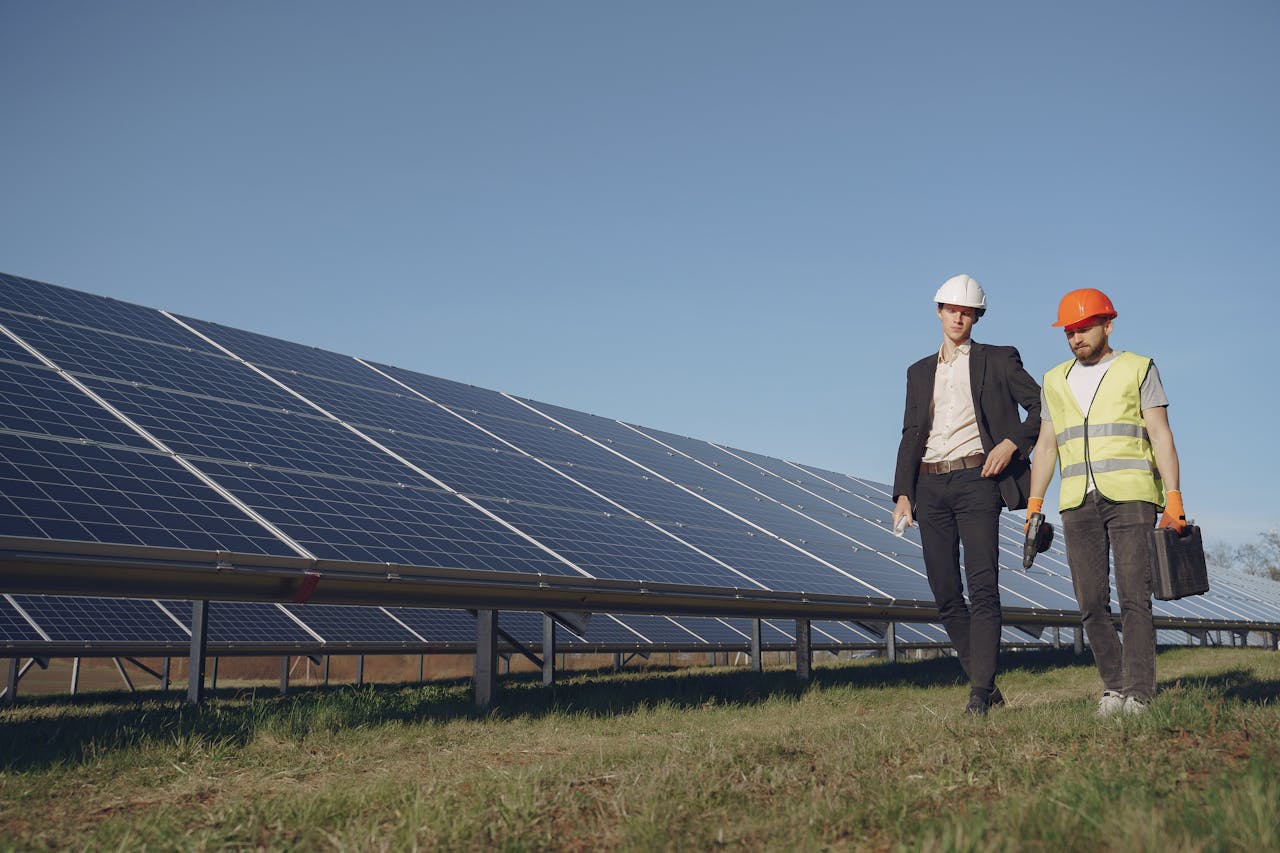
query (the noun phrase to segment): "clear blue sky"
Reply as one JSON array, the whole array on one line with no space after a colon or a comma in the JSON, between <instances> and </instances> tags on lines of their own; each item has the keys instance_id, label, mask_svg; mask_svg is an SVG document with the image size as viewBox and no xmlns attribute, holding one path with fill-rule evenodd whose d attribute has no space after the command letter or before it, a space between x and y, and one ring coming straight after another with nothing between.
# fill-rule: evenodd
<instances>
[{"instance_id":1,"label":"clear blue sky","mask_svg":"<svg viewBox=\"0 0 1280 853\"><path fill-rule=\"evenodd\" d=\"M1256 2L1069 3L419 2L48 3L11 0L0 5L0 269L538 399L882 480L891 480L908 365L941 342L931 295L945 277L967 271L986 286L991 307L975 338L1018 346L1035 376L1069 355L1060 331L1050 328L1060 294L1081 285L1107 290L1120 310L1113 344L1156 357L1169 394L1187 507L1212 540L1245 541L1280 521L1275 291L1280 272L1280 3Z\"/></svg>"}]
</instances>

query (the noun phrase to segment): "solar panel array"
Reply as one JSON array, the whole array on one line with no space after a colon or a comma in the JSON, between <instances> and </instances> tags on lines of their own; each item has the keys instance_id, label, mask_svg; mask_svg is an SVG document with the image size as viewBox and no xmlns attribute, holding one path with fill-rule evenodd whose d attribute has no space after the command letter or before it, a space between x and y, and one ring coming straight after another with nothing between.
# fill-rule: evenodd
<instances>
[{"instance_id":1,"label":"solar panel array","mask_svg":"<svg viewBox=\"0 0 1280 853\"><path fill-rule=\"evenodd\" d=\"M0 549L38 542L74 545L78 553L114 546L231 552L242 557L284 557L459 570L480 579L492 572L593 581L635 581L711 589L813 594L918 608L925 624L933 607L917 537L892 537L890 490L875 482L572 410L18 277L0 274ZM332 610L219 603L210 621L212 642L254 643L267 634L281 642L390 644L433 641L448 633L420 611L388 603L388 610ZM1021 572L1021 520L1008 517L1002 535L1002 592L1006 608L1057 613L1077 609L1063 552L1055 549ZM1280 596L1261 596L1226 585L1201 598L1155 604L1158 617L1280 623ZM113 634L74 609L21 621L0 609L0 631L20 636L33 621L60 643L66 623L98 642ZM693 623L718 636L738 631L733 620L700 623L634 615L602 624L644 639L655 626L706 640ZM180 603L164 602L110 618L133 620L120 637L185 626L190 614ZM853 644L868 636L849 623L831 622L821 630ZM937 627L910 627L922 643L942 640Z\"/></svg>"}]
</instances>

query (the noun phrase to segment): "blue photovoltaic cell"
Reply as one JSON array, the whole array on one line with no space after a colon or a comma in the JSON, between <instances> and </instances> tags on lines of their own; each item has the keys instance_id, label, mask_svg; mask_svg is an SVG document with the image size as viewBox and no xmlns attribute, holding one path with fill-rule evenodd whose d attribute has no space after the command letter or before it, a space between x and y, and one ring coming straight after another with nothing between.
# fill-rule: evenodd
<instances>
[{"instance_id":1,"label":"blue photovoltaic cell","mask_svg":"<svg viewBox=\"0 0 1280 853\"><path fill-rule=\"evenodd\" d=\"M86 384L180 455L387 482L430 483L408 467L334 421L296 411L286 412L218 401L151 388L87 379Z\"/></svg>"},{"instance_id":2,"label":"blue photovoltaic cell","mask_svg":"<svg viewBox=\"0 0 1280 853\"><path fill-rule=\"evenodd\" d=\"M708 643L721 644L747 644L750 640L750 629L749 624L744 626L744 635L736 631L722 620L706 617L692 617L682 616L674 617L676 622L692 631Z\"/></svg>"},{"instance_id":3,"label":"blue photovoltaic cell","mask_svg":"<svg viewBox=\"0 0 1280 853\"><path fill-rule=\"evenodd\" d=\"M898 623L897 630L897 636L900 641L908 643L939 643L949 645L949 639L944 629L940 625L932 623Z\"/></svg>"},{"instance_id":4,"label":"blue photovoltaic cell","mask_svg":"<svg viewBox=\"0 0 1280 853\"><path fill-rule=\"evenodd\" d=\"M794 645L796 638L796 626L794 620L784 619L776 619L772 620L761 620L762 643L772 644L785 643Z\"/></svg>"},{"instance_id":5,"label":"blue photovoltaic cell","mask_svg":"<svg viewBox=\"0 0 1280 853\"><path fill-rule=\"evenodd\" d=\"M304 605L291 604L284 607L328 643L351 642L386 643L419 643L418 639L380 609L375 607L308 604Z\"/></svg>"},{"instance_id":6,"label":"blue photovoltaic cell","mask_svg":"<svg viewBox=\"0 0 1280 853\"><path fill-rule=\"evenodd\" d=\"M372 437L414 465L430 473L450 487L468 495L525 502L597 513L618 512L616 507L536 461L509 451L452 444L398 434L371 432Z\"/></svg>"},{"instance_id":7,"label":"blue photovoltaic cell","mask_svg":"<svg viewBox=\"0 0 1280 853\"><path fill-rule=\"evenodd\" d=\"M689 549L684 549L648 526L604 516L611 506L533 461L511 454L381 433L377 439L455 487L470 491L593 511L591 518L547 507L494 503L489 509L529 533L597 577L722 585L730 573ZM333 421L223 403L142 387L87 380L100 393L172 449L189 457L201 457L201 468L292 536L296 533L254 494L241 488L248 476L242 471L238 484L226 479L227 465L218 472L203 459L217 459L348 478L381 480L384 492L399 482L428 485L429 481ZM297 538L321 557L319 538L341 550L324 553L332 558L370 560L383 539L366 527L350 525L346 510ZM376 485L344 483L348 488L368 491ZM437 503L461 502L439 495ZM476 513L465 506L456 511Z\"/></svg>"},{"instance_id":8,"label":"blue photovoltaic cell","mask_svg":"<svg viewBox=\"0 0 1280 853\"><path fill-rule=\"evenodd\" d=\"M376 388L339 382L273 368L266 369L269 374L339 419L355 425L365 425L464 444L487 447L494 446L496 442L439 406L424 400L384 379L366 368L361 367L368 375L371 383L384 383Z\"/></svg>"},{"instance_id":9,"label":"blue photovoltaic cell","mask_svg":"<svg viewBox=\"0 0 1280 853\"><path fill-rule=\"evenodd\" d=\"M3 364L0 368L0 430L39 433L52 436L151 449L152 445L102 406L51 369L38 366Z\"/></svg>"},{"instance_id":10,"label":"blue photovoltaic cell","mask_svg":"<svg viewBox=\"0 0 1280 853\"><path fill-rule=\"evenodd\" d=\"M883 643L884 638L868 630L864 627L855 623L846 621L841 623L851 632L856 642L863 643L871 643L879 645Z\"/></svg>"},{"instance_id":11,"label":"blue photovoltaic cell","mask_svg":"<svg viewBox=\"0 0 1280 853\"><path fill-rule=\"evenodd\" d=\"M527 646L539 646L542 640L543 630L543 614L529 611L500 611L498 621L499 627L518 642Z\"/></svg>"},{"instance_id":12,"label":"blue photovoltaic cell","mask_svg":"<svg viewBox=\"0 0 1280 853\"><path fill-rule=\"evenodd\" d=\"M746 586L745 581L693 550L672 540L643 522L624 516L611 516L516 503L500 504L488 501L479 501L514 525L550 547L594 577L662 583L730 587Z\"/></svg>"},{"instance_id":13,"label":"blue photovoltaic cell","mask_svg":"<svg viewBox=\"0 0 1280 853\"><path fill-rule=\"evenodd\" d=\"M477 411L522 420L540 421L539 416L510 401L498 392L382 364L373 364L379 369L438 403L464 411Z\"/></svg>"},{"instance_id":14,"label":"blue photovoltaic cell","mask_svg":"<svg viewBox=\"0 0 1280 853\"><path fill-rule=\"evenodd\" d=\"M204 461L200 468L320 559L346 560L446 568L576 575L568 566L450 494L430 488L394 485Z\"/></svg>"},{"instance_id":15,"label":"blue photovoltaic cell","mask_svg":"<svg viewBox=\"0 0 1280 853\"><path fill-rule=\"evenodd\" d=\"M863 637L842 622L823 620L813 622L812 626L815 632L821 632L832 639L823 638L820 642L826 643L833 642L844 644L866 642Z\"/></svg>"},{"instance_id":16,"label":"blue photovoltaic cell","mask_svg":"<svg viewBox=\"0 0 1280 853\"><path fill-rule=\"evenodd\" d=\"M767 587L772 589L866 595L866 588L821 566L817 575L811 569L812 559L771 539L748 525L663 481L646 475L636 467L568 432L560 430L555 440L561 438L579 459L594 467L569 466L551 463L586 486L608 496L626 508L646 518L660 522L682 539L725 562ZM512 422L489 419L485 425L517 444L522 444L518 431L512 432ZM753 587L752 581L741 579L728 581L734 586ZM600 469L596 464L616 466L611 470ZM539 427L523 427L537 434ZM553 452L547 456L562 456L570 454ZM625 466L631 470L625 473L617 469ZM541 435L546 440L547 431L542 429Z\"/></svg>"},{"instance_id":17,"label":"blue photovoltaic cell","mask_svg":"<svg viewBox=\"0 0 1280 853\"><path fill-rule=\"evenodd\" d=\"M274 604L254 602L232 602L217 601L209 603L207 618L207 639L210 644L241 646L252 644L305 644L318 645L316 640ZM165 601L162 606L184 625L190 626L192 618L192 603L188 601Z\"/></svg>"},{"instance_id":18,"label":"blue photovoltaic cell","mask_svg":"<svg viewBox=\"0 0 1280 853\"><path fill-rule=\"evenodd\" d=\"M616 616L619 620L645 637L649 642L667 645L677 644L694 646L701 645L703 641L688 630L664 616L626 614Z\"/></svg>"},{"instance_id":19,"label":"blue photovoltaic cell","mask_svg":"<svg viewBox=\"0 0 1280 853\"><path fill-rule=\"evenodd\" d=\"M15 609L6 596L0 595L0 642L39 642L43 640L41 636L21 614Z\"/></svg>"},{"instance_id":20,"label":"blue photovoltaic cell","mask_svg":"<svg viewBox=\"0 0 1280 853\"><path fill-rule=\"evenodd\" d=\"M197 349L208 349L208 345L154 309L0 273L0 309L47 317L109 331ZM7 324L6 314L0 317L0 323Z\"/></svg>"},{"instance_id":21,"label":"blue photovoltaic cell","mask_svg":"<svg viewBox=\"0 0 1280 853\"><path fill-rule=\"evenodd\" d=\"M536 422L496 416L484 413L462 412L462 415L482 429L490 431L537 458L556 463L570 463L569 467L578 466L589 466L597 469L637 476L641 474L631 463L590 442L573 432L541 418Z\"/></svg>"},{"instance_id":22,"label":"blue photovoltaic cell","mask_svg":"<svg viewBox=\"0 0 1280 853\"><path fill-rule=\"evenodd\" d=\"M477 638L477 626L475 618L466 611L449 609L392 607L387 610L429 642L449 642L463 644L474 644Z\"/></svg>"},{"instance_id":23,"label":"blue photovoltaic cell","mask_svg":"<svg viewBox=\"0 0 1280 853\"><path fill-rule=\"evenodd\" d=\"M15 595L14 599L53 642L138 643L186 643L190 636L151 600L30 595Z\"/></svg>"},{"instance_id":24,"label":"blue photovoltaic cell","mask_svg":"<svg viewBox=\"0 0 1280 853\"><path fill-rule=\"evenodd\" d=\"M188 317L180 317L183 321L240 358L259 366L270 366L378 388L390 386L389 382L350 356L291 342Z\"/></svg>"},{"instance_id":25,"label":"blue photovoltaic cell","mask_svg":"<svg viewBox=\"0 0 1280 853\"><path fill-rule=\"evenodd\" d=\"M644 643L642 639L607 614L594 614L587 629L585 639L587 643L594 644L632 645ZM557 643L566 642L567 631L557 629Z\"/></svg>"},{"instance_id":26,"label":"blue photovoltaic cell","mask_svg":"<svg viewBox=\"0 0 1280 853\"><path fill-rule=\"evenodd\" d=\"M0 359L28 364L40 364L39 360L34 357L18 344L2 333L0 333ZM4 325L6 316L0 311L0 326ZM7 370L8 366L0 362L0 370Z\"/></svg>"},{"instance_id":27,"label":"blue photovoltaic cell","mask_svg":"<svg viewBox=\"0 0 1280 853\"><path fill-rule=\"evenodd\" d=\"M245 554L294 555L289 548L165 455L0 433L0 535L115 544L230 551Z\"/></svg>"},{"instance_id":28,"label":"blue photovoltaic cell","mask_svg":"<svg viewBox=\"0 0 1280 853\"><path fill-rule=\"evenodd\" d=\"M230 357L144 341L47 320L38 320L9 316L4 321L10 329L59 367L72 373L119 380L277 408L299 408L302 403Z\"/></svg>"}]
</instances>

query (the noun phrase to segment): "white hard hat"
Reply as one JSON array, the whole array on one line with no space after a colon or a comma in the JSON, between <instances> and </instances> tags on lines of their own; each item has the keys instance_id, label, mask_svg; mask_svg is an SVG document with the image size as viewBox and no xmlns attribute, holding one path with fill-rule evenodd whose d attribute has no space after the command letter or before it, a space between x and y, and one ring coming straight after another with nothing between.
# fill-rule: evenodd
<instances>
[{"instance_id":1,"label":"white hard hat","mask_svg":"<svg viewBox=\"0 0 1280 853\"><path fill-rule=\"evenodd\" d=\"M986 310L986 304L985 293L977 280L970 276L962 274L947 279L937 291L934 301L940 304L953 304L978 309L980 314Z\"/></svg>"}]
</instances>

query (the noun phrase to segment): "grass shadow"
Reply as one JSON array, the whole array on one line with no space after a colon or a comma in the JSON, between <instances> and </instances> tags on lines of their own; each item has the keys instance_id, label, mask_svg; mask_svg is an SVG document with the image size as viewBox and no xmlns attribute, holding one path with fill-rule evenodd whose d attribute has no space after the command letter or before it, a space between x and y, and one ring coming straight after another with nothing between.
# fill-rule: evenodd
<instances>
[{"instance_id":1,"label":"grass shadow","mask_svg":"<svg viewBox=\"0 0 1280 853\"><path fill-rule=\"evenodd\" d=\"M0 770L25 770L91 761L114 750L186 743L219 749L239 749L265 730L300 741L312 734L392 723L446 722L463 719L534 717L550 714L620 716L651 708L695 709L715 705L751 705L779 698L797 698L809 689L939 688L963 686L964 676L956 658L945 657L896 663L862 661L814 667L810 683L798 682L794 670L693 669L652 667L644 671L575 671L553 686L543 687L539 672L502 676L496 706L484 711L473 704L469 678L424 683L294 687L283 697L274 687L219 688L202 707L187 706L184 692L133 694L123 691L91 694L24 698L19 709L0 713ZM1065 667L1092 665L1091 657L1066 650L1045 649L1002 654L1001 673L1036 674ZM1280 687L1276 682L1256 680L1247 670L1234 670L1202 680L1208 688L1240 701L1265 702L1274 699Z\"/></svg>"},{"instance_id":2,"label":"grass shadow","mask_svg":"<svg viewBox=\"0 0 1280 853\"><path fill-rule=\"evenodd\" d=\"M1199 676L1191 675L1160 681L1158 685L1158 690L1170 690L1182 688L1194 688L1221 695L1224 700L1256 705L1276 704L1280 697L1280 681L1269 679L1260 679L1247 669L1235 668L1230 670L1207 676Z\"/></svg>"}]
</instances>

